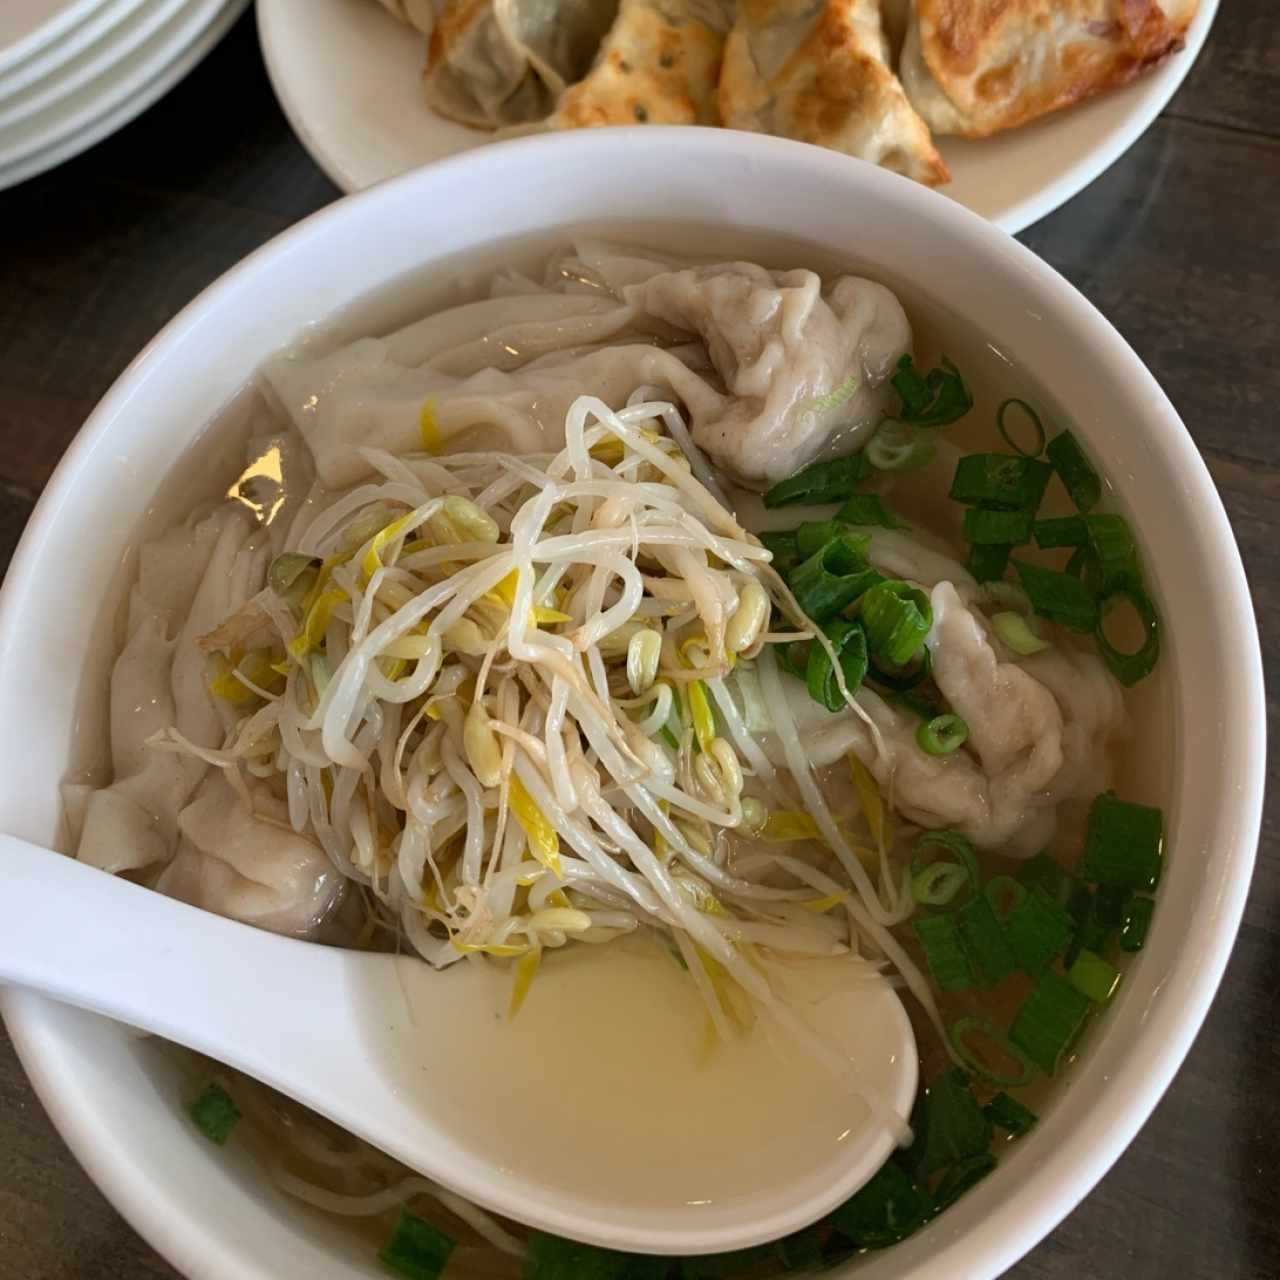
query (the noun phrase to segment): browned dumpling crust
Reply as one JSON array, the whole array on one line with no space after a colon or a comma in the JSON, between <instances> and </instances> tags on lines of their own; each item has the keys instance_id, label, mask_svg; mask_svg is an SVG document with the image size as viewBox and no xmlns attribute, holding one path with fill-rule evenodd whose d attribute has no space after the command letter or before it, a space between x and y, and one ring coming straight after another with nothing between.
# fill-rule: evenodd
<instances>
[{"instance_id":1,"label":"browned dumpling crust","mask_svg":"<svg viewBox=\"0 0 1280 1280\"><path fill-rule=\"evenodd\" d=\"M900 74L911 102L935 132L977 138L1009 129L1104 90L1124 85L1183 47L1183 37L1196 11L1196 0L996 0L915 0L902 52Z\"/></svg>"},{"instance_id":2,"label":"browned dumpling crust","mask_svg":"<svg viewBox=\"0 0 1280 1280\"><path fill-rule=\"evenodd\" d=\"M714 21L715 10L679 0L622 0L618 17L602 45L599 56L586 78L565 92L548 124L555 128L569 128L642 123L717 125L716 92L724 45L724 34Z\"/></svg>"},{"instance_id":3,"label":"browned dumpling crust","mask_svg":"<svg viewBox=\"0 0 1280 1280\"><path fill-rule=\"evenodd\" d=\"M727 45L719 92L720 113L726 126L788 137L834 149L879 164L930 186L946 182L950 177L923 121L908 100L888 61L888 46L876 0L743 0Z\"/></svg>"}]
</instances>

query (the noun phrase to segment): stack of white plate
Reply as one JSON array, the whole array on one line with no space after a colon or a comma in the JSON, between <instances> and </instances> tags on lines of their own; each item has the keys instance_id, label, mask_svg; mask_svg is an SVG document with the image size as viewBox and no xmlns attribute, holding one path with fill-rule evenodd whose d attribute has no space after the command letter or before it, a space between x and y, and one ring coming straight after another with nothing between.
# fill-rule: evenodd
<instances>
[{"instance_id":1,"label":"stack of white plate","mask_svg":"<svg viewBox=\"0 0 1280 1280\"><path fill-rule=\"evenodd\" d=\"M130 121L185 76L217 44L250 0L0 0L0 189L16 184L77 154Z\"/></svg>"}]
</instances>

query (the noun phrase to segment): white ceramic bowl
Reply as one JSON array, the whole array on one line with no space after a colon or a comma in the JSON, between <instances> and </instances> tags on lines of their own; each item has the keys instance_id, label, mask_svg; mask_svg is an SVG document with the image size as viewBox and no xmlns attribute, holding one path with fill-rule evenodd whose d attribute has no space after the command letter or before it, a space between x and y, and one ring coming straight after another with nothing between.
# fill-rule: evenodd
<instances>
[{"instance_id":1,"label":"white ceramic bowl","mask_svg":"<svg viewBox=\"0 0 1280 1280\"><path fill-rule=\"evenodd\" d=\"M1221 976L1244 904L1258 834L1265 750L1261 664L1248 590L1227 520L1206 470L1171 405L1121 337L1074 289L1016 242L952 202L881 170L814 148L745 133L653 128L580 132L493 146L397 179L319 213L250 257L181 313L134 363L93 414L40 500L0 597L0 722L7 726L0 782L0 823L15 835L50 843L58 833L58 782L67 768L98 602L159 479L266 355L309 323L431 262L506 238L607 219L674 220L800 240L869 265L954 309L1033 373L1044 397L1066 415L1115 485L1139 533L1149 577L1167 623L1163 662L1174 741L1166 871L1150 940L1091 1039L1071 1088L1058 1096L1033 1135L1015 1146L997 1171L925 1231L857 1268L864 1280L993 1278L1041 1238L1095 1185L1145 1120L1188 1050ZM180 1116L177 1083L149 1045L96 1018L10 992L3 997L4 1015L36 1089L68 1143L120 1212L182 1271L201 1280L284 1280L381 1275L375 1259L280 1195L239 1158L212 1150Z\"/></svg>"}]
</instances>

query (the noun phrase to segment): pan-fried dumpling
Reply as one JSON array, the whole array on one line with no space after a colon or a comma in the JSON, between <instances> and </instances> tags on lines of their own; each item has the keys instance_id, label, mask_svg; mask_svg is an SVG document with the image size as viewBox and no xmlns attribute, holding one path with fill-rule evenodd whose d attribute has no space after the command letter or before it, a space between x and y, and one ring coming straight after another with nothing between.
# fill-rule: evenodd
<instances>
[{"instance_id":1,"label":"pan-fried dumpling","mask_svg":"<svg viewBox=\"0 0 1280 1280\"><path fill-rule=\"evenodd\" d=\"M548 122L553 129L636 123L717 124L716 88L724 45L725 24L719 11L691 0L622 0L620 11L587 78L567 89Z\"/></svg>"},{"instance_id":2,"label":"pan-fried dumpling","mask_svg":"<svg viewBox=\"0 0 1280 1280\"><path fill-rule=\"evenodd\" d=\"M380 0L381 4L391 13L403 22L429 35L434 27L435 11L433 0Z\"/></svg>"},{"instance_id":3,"label":"pan-fried dumpling","mask_svg":"<svg viewBox=\"0 0 1280 1280\"><path fill-rule=\"evenodd\" d=\"M1011 128L1106 89L1124 85L1179 48L1196 9L1196 0L994 0L915 0L903 47L899 70L909 99L934 132L977 138Z\"/></svg>"},{"instance_id":4,"label":"pan-fried dumpling","mask_svg":"<svg viewBox=\"0 0 1280 1280\"><path fill-rule=\"evenodd\" d=\"M585 76L617 13L617 0L446 0L430 39L425 85L427 100L436 112L469 126L491 129L530 124L547 118L567 86Z\"/></svg>"},{"instance_id":5,"label":"pan-fried dumpling","mask_svg":"<svg viewBox=\"0 0 1280 1280\"><path fill-rule=\"evenodd\" d=\"M729 127L784 136L834 149L877 163L928 185L946 182L950 176L925 127L888 63L888 43L881 25L878 0L743 0L727 45L718 101L723 122Z\"/></svg>"}]
</instances>

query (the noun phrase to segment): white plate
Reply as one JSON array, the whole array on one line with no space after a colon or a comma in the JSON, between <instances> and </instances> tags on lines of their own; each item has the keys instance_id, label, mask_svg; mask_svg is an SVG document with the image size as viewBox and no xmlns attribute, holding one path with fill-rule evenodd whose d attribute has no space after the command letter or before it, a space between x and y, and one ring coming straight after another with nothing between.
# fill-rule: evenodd
<instances>
[{"instance_id":1,"label":"white plate","mask_svg":"<svg viewBox=\"0 0 1280 1280\"><path fill-rule=\"evenodd\" d=\"M171 57L158 68L153 77L111 108L103 111L71 134L11 163L0 165L0 191L56 166L94 145L131 121L182 80L224 37L248 5L250 0L225 0L225 4L185 46L173 49Z\"/></svg>"},{"instance_id":2,"label":"white plate","mask_svg":"<svg viewBox=\"0 0 1280 1280\"><path fill-rule=\"evenodd\" d=\"M0 100L0 139L6 137L10 129L59 103L112 70L181 11L189 0L146 0L129 19L116 24L107 34L54 72L43 77L23 91Z\"/></svg>"},{"instance_id":3,"label":"white plate","mask_svg":"<svg viewBox=\"0 0 1280 1280\"><path fill-rule=\"evenodd\" d=\"M13 66L55 40L91 14L103 0L0 0L0 70Z\"/></svg>"},{"instance_id":4,"label":"white plate","mask_svg":"<svg viewBox=\"0 0 1280 1280\"><path fill-rule=\"evenodd\" d=\"M148 0L102 0L91 15L60 37L24 59L8 70L0 71L0 100L4 100L41 80L51 77L54 72L105 36Z\"/></svg>"},{"instance_id":5,"label":"white plate","mask_svg":"<svg viewBox=\"0 0 1280 1280\"><path fill-rule=\"evenodd\" d=\"M134 99L193 43L223 10L229 0L184 0L176 14L140 46L113 64L89 84L50 107L0 134L0 167L7 169L94 128L99 121Z\"/></svg>"},{"instance_id":6,"label":"white plate","mask_svg":"<svg viewBox=\"0 0 1280 1280\"><path fill-rule=\"evenodd\" d=\"M413 168L483 143L491 136L440 119L425 106L420 85L426 39L395 20L372 0L258 0L260 39L274 88L297 135L321 168L347 193ZM1091 182L1136 140L1167 102L1190 69L1211 25L1218 0L1202 0L1183 50L1138 83L1021 129L981 142L942 140L941 149L954 176L945 193L1012 233L1046 215Z\"/></svg>"}]
</instances>

